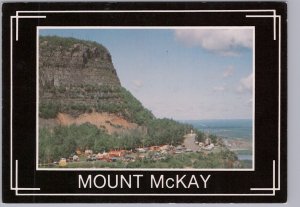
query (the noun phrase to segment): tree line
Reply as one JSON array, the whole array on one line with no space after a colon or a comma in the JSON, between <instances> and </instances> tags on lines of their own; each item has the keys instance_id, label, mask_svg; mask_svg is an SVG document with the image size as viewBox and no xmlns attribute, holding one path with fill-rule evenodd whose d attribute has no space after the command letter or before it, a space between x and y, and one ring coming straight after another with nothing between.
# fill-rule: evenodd
<instances>
[{"instance_id":1,"label":"tree line","mask_svg":"<svg viewBox=\"0 0 300 207\"><path fill-rule=\"evenodd\" d=\"M170 119L155 119L148 122L147 127L147 133L142 132L139 130L132 130L132 131L120 134L108 134L106 131L91 124L87 123L81 125L61 126L54 127L53 129L45 128L39 128L39 161L45 163L53 162L53 161L58 160L63 157L68 157L77 150L83 151L86 149L91 149L95 152L102 152L114 149L124 149L128 150L140 147L168 144L177 145L183 142L183 136L190 130L191 126L182 124Z\"/></svg>"}]
</instances>

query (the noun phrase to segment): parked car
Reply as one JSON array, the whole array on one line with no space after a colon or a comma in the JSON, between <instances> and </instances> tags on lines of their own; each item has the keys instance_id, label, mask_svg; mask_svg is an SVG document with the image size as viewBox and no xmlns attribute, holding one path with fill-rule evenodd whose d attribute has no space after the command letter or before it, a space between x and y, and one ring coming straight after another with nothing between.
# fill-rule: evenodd
<instances>
[{"instance_id":1,"label":"parked car","mask_svg":"<svg viewBox=\"0 0 300 207\"><path fill-rule=\"evenodd\" d=\"M78 162L79 161L79 157L76 155L74 155L72 159L73 159L74 162Z\"/></svg>"},{"instance_id":2,"label":"parked car","mask_svg":"<svg viewBox=\"0 0 300 207\"><path fill-rule=\"evenodd\" d=\"M97 161L96 156L91 156L89 155L86 159L86 161L96 161L96 159Z\"/></svg>"}]
</instances>

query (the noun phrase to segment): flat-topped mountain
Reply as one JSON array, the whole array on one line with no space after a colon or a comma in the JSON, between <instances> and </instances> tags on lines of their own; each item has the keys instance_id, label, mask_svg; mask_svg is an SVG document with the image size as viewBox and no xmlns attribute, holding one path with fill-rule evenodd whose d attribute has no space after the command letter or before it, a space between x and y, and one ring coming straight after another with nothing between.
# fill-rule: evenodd
<instances>
[{"instance_id":1,"label":"flat-topped mountain","mask_svg":"<svg viewBox=\"0 0 300 207\"><path fill-rule=\"evenodd\" d=\"M40 116L47 118L56 116L58 112L66 112L74 115L78 115L88 110L92 110L108 104L121 102L120 91L121 85L115 69L113 65L109 51L103 46L95 42L79 40L72 38L65 38L54 36L40 37L39 52L39 91L40 109ZM45 112L46 108L50 109Z\"/></svg>"},{"instance_id":2,"label":"flat-topped mountain","mask_svg":"<svg viewBox=\"0 0 300 207\"><path fill-rule=\"evenodd\" d=\"M142 104L136 99L125 89L121 85L115 69L113 65L111 55L107 49L102 45L98 43L89 41L85 41L72 38L66 38L54 36L40 36L39 53L39 116L42 118L53 118L57 117L58 113L65 113L76 117L83 113L102 112L114 113L135 123L142 124L141 121L135 119L137 113L146 113L148 117L154 117L149 111L143 108Z\"/></svg>"},{"instance_id":3,"label":"flat-topped mountain","mask_svg":"<svg viewBox=\"0 0 300 207\"><path fill-rule=\"evenodd\" d=\"M115 85L120 86L120 82L113 65L110 53L105 47L100 44L95 42L79 40L72 38L65 38L53 36L45 37L40 37L39 52L39 73L40 78L39 80L41 92L48 87L69 87L90 85L94 86L111 85Z\"/></svg>"}]
</instances>

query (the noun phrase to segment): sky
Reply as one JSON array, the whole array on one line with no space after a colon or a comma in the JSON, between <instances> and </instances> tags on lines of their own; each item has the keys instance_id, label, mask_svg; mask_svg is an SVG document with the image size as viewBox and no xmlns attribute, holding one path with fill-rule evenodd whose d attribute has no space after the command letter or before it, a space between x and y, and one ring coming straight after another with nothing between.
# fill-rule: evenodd
<instances>
[{"instance_id":1,"label":"sky","mask_svg":"<svg viewBox=\"0 0 300 207\"><path fill-rule=\"evenodd\" d=\"M252 119L253 109L253 30L249 27L201 27L185 28L181 27L171 28L126 28L68 29L64 28L40 29L39 35L54 35L95 41L103 45L110 51L113 63L121 82L122 86L129 90L147 108L158 118L170 118L178 120L223 119Z\"/></svg>"}]
</instances>

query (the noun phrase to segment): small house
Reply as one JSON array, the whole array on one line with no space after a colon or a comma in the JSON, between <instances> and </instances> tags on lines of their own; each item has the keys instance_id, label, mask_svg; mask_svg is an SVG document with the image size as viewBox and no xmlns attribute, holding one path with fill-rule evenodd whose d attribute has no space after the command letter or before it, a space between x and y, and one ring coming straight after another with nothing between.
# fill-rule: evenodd
<instances>
[{"instance_id":1,"label":"small house","mask_svg":"<svg viewBox=\"0 0 300 207\"><path fill-rule=\"evenodd\" d=\"M136 148L136 151L140 153L145 153L146 151L146 149L144 148Z\"/></svg>"},{"instance_id":2,"label":"small house","mask_svg":"<svg viewBox=\"0 0 300 207\"><path fill-rule=\"evenodd\" d=\"M109 153L109 157L121 157L125 155L125 151L123 150L111 150L113 151L109 151L108 155Z\"/></svg>"},{"instance_id":3,"label":"small house","mask_svg":"<svg viewBox=\"0 0 300 207\"><path fill-rule=\"evenodd\" d=\"M170 150L170 145L162 145L161 147L160 145L160 150L164 151L165 150Z\"/></svg>"},{"instance_id":4,"label":"small house","mask_svg":"<svg viewBox=\"0 0 300 207\"><path fill-rule=\"evenodd\" d=\"M79 157L76 155L73 156L73 161L76 162L80 161L79 160Z\"/></svg>"},{"instance_id":5,"label":"small house","mask_svg":"<svg viewBox=\"0 0 300 207\"><path fill-rule=\"evenodd\" d=\"M59 162L59 167L65 167L67 164L66 158L61 158Z\"/></svg>"},{"instance_id":6,"label":"small house","mask_svg":"<svg viewBox=\"0 0 300 207\"><path fill-rule=\"evenodd\" d=\"M151 146L148 148L152 151L160 151L160 146Z\"/></svg>"},{"instance_id":7,"label":"small house","mask_svg":"<svg viewBox=\"0 0 300 207\"><path fill-rule=\"evenodd\" d=\"M94 154L93 153L93 151L88 149L86 151L85 149L85 154L86 156Z\"/></svg>"},{"instance_id":8,"label":"small house","mask_svg":"<svg viewBox=\"0 0 300 207\"><path fill-rule=\"evenodd\" d=\"M199 147L204 147L204 143L202 142L200 142L198 143Z\"/></svg>"},{"instance_id":9,"label":"small house","mask_svg":"<svg viewBox=\"0 0 300 207\"><path fill-rule=\"evenodd\" d=\"M211 143L211 139L210 138L206 138L204 144L206 146L210 145Z\"/></svg>"}]
</instances>

